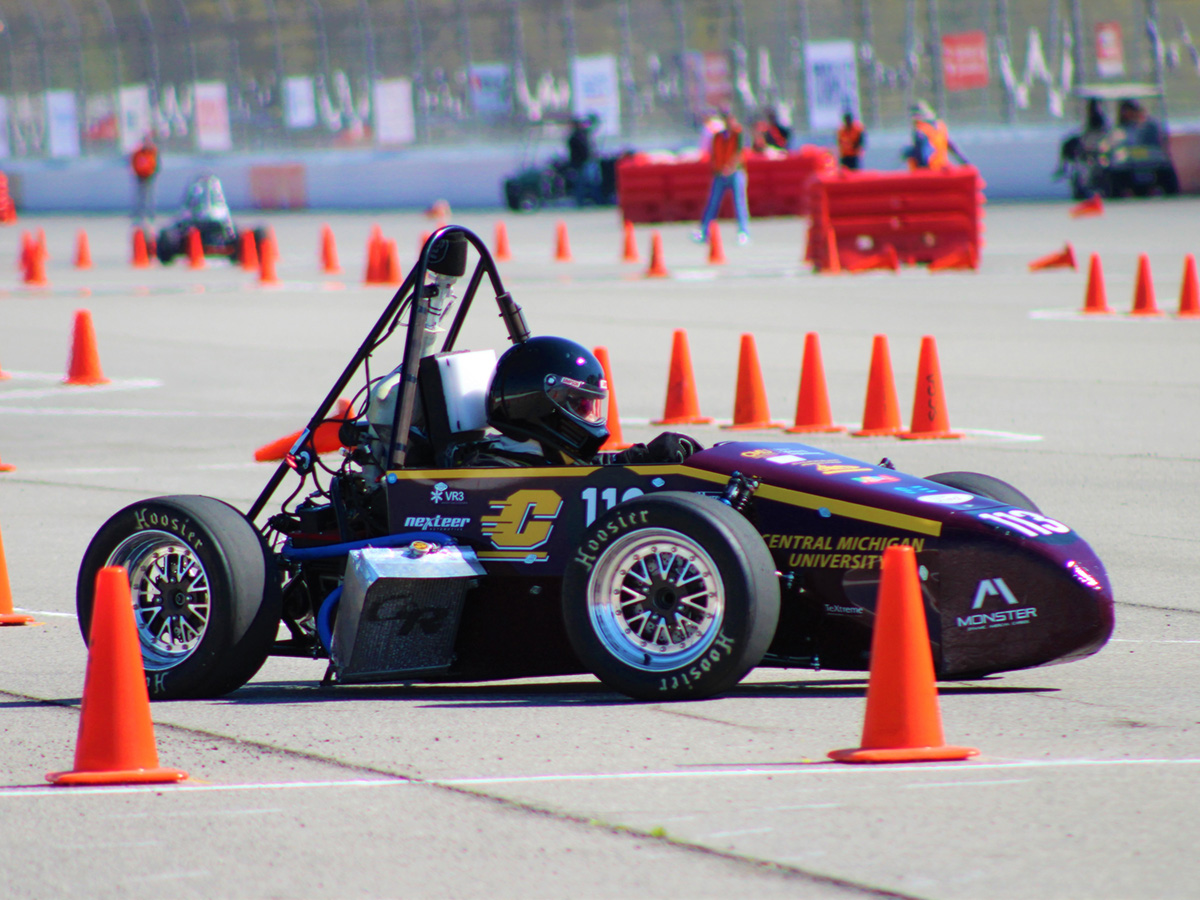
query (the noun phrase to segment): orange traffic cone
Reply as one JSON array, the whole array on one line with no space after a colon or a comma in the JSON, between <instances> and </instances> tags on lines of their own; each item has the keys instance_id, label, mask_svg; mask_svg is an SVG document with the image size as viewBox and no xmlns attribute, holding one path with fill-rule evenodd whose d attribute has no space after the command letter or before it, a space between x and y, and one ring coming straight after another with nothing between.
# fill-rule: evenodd
<instances>
[{"instance_id":1,"label":"orange traffic cone","mask_svg":"<svg viewBox=\"0 0 1200 900\"><path fill-rule=\"evenodd\" d=\"M1182 318L1189 318L1200 317L1200 289L1198 285L1196 261L1194 255L1190 253L1185 256L1183 278L1177 315Z\"/></svg>"},{"instance_id":2,"label":"orange traffic cone","mask_svg":"<svg viewBox=\"0 0 1200 900\"><path fill-rule=\"evenodd\" d=\"M788 433L828 433L844 431L844 427L832 423L818 334L810 331L805 337L800 384L794 425L784 430Z\"/></svg>"},{"instance_id":3,"label":"orange traffic cone","mask_svg":"<svg viewBox=\"0 0 1200 900\"><path fill-rule=\"evenodd\" d=\"M593 353L601 364L604 371L608 387L608 402L606 420L610 435L600 449L602 451L620 451L633 445L623 440L615 391L608 352L604 346L594 348Z\"/></svg>"},{"instance_id":4,"label":"orange traffic cone","mask_svg":"<svg viewBox=\"0 0 1200 900\"><path fill-rule=\"evenodd\" d=\"M1104 207L1102 199L1099 194L1094 194L1093 196L1079 203L1070 210L1070 216L1073 218L1102 215L1104 211Z\"/></svg>"},{"instance_id":5,"label":"orange traffic cone","mask_svg":"<svg viewBox=\"0 0 1200 900\"><path fill-rule=\"evenodd\" d=\"M21 249L19 257L18 266L22 271L28 270L35 246L33 234L27 230L22 232L21 245Z\"/></svg>"},{"instance_id":6,"label":"orange traffic cone","mask_svg":"<svg viewBox=\"0 0 1200 900\"><path fill-rule=\"evenodd\" d=\"M47 780L59 786L179 782L189 778L186 772L176 769L160 768L138 636L134 620L128 575L122 566L105 567L97 573L79 730L73 771L48 773Z\"/></svg>"},{"instance_id":7,"label":"orange traffic cone","mask_svg":"<svg viewBox=\"0 0 1200 900\"><path fill-rule=\"evenodd\" d=\"M887 244L880 252L859 257L846 263L845 270L854 273L878 270L886 270L896 273L900 272L900 263L897 251L893 245Z\"/></svg>"},{"instance_id":8,"label":"orange traffic cone","mask_svg":"<svg viewBox=\"0 0 1200 900\"><path fill-rule=\"evenodd\" d=\"M654 230L651 235L651 254L649 266L643 276L647 278L669 277L669 273L665 266L662 239L659 231Z\"/></svg>"},{"instance_id":9,"label":"orange traffic cone","mask_svg":"<svg viewBox=\"0 0 1200 900\"><path fill-rule=\"evenodd\" d=\"M975 249L971 244L956 249L930 262L928 266L928 271L965 270L976 270L978 266L978 257Z\"/></svg>"},{"instance_id":10,"label":"orange traffic cone","mask_svg":"<svg viewBox=\"0 0 1200 900\"><path fill-rule=\"evenodd\" d=\"M31 248L23 279L25 284L37 286L43 286L48 284L45 267L46 256L44 251L39 245L35 244Z\"/></svg>"},{"instance_id":11,"label":"orange traffic cone","mask_svg":"<svg viewBox=\"0 0 1200 900\"><path fill-rule=\"evenodd\" d=\"M401 283L401 271L397 243L394 239L387 239L382 242L381 259L381 268L379 274L379 283L392 285ZM425 240L429 240L426 235Z\"/></svg>"},{"instance_id":12,"label":"orange traffic cone","mask_svg":"<svg viewBox=\"0 0 1200 900\"><path fill-rule=\"evenodd\" d=\"M275 244L274 232L269 230L264 236L263 245L259 254L259 283L265 285L274 285L279 283L276 271L276 262L278 255Z\"/></svg>"},{"instance_id":13,"label":"orange traffic cone","mask_svg":"<svg viewBox=\"0 0 1200 900\"><path fill-rule=\"evenodd\" d=\"M555 260L559 262L570 262L574 260L571 252L567 228L565 221L559 220L556 224Z\"/></svg>"},{"instance_id":14,"label":"orange traffic cone","mask_svg":"<svg viewBox=\"0 0 1200 900\"><path fill-rule=\"evenodd\" d=\"M678 329L673 332L672 351L670 362L667 391L663 418L652 422L655 425L674 425L707 424L713 422L713 418L700 415L686 330Z\"/></svg>"},{"instance_id":15,"label":"orange traffic cone","mask_svg":"<svg viewBox=\"0 0 1200 900\"><path fill-rule=\"evenodd\" d=\"M321 231L321 252L322 270L324 274L340 274L342 270L340 266L334 235L331 228L328 224L323 224Z\"/></svg>"},{"instance_id":16,"label":"orange traffic cone","mask_svg":"<svg viewBox=\"0 0 1200 900\"><path fill-rule=\"evenodd\" d=\"M150 266L148 250L145 233L140 227L133 230L132 241L132 252L131 265L135 268L145 268Z\"/></svg>"},{"instance_id":17,"label":"orange traffic cone","mask_svg":"<svg viewBox=\"0 0 1200 900\"><path fill-rule=\"evenodd\" d=\"M496 222L494 232L494 243L493 258L497 261L505 262L511 260L511 252L509 242L508 234L505 222L501 220Z\"/></svg>"},{"instance_id":18,"label":"orange traffic cone","mask_svg":"<svg viewBox=\"0 0 1200 900\"><path fill-rule=\"evenodd\" d=\"M1063 250L1041 257L1029 263L1029 271L1035 271L1059 268L1069 268L1073 270L1078 269L1076 256L1072 244L1067 242Z\"/></svg>"},{"instance_id":19,"label":"orange traffic cone","mask_svg":"<svg viewBox=\"0 0 1200 900\"><path fill-rule=\"evenodd\" d=\"M757 430L782 427L783 423L771 421L767 402L765 389L753 334L741 334L738 373L733 420L732 424L721 427L733 430Z\"/></svg>"},{"instance_id":20,"label":"orange traffic cone","mask_svg":"<svg viewBox=\"0 0 1200 900\"><path fill-rule=\"evenodd\" d=\"M240 263L244 271L256 271L260 269L260 262L256 238L253 231L247 230L240 234Z\"/></svg>"},{"instance_id":21,"label":"orange traffic cone","mask_svg":"<svg viewBox=\"0 0 1200 900\"><path fill-rule=\"evenodd\" d=\"M842 270L835 231L831 226L826 225L822 231L824 238L828 253L825 268L820 270L820 274L841 274Z\"/></svg>"},{"instance_id":22,"label":"orange traffic cone","mask_svg":"<svg viewBox=\"0 0 1200 900\"><path fill-rule=\"evenodd\" d=\"M36 231L34 243L36 248L40 251L43 260L47 260L51 257L48 252L46 236L43 228L39 227Z\"/></svg>"},{"instance_id":23,"label":"orange traffic cone","mask_svg":"<svg viewBox=\"0 0 1200 900\"><path fill-rule=\"evenodd\" d=\"M624 237L622 261L629 263L636 263L640 262L640 256L636 242L635 228L633 223L629 220L625 220L623 229Z\"/></svg>"},{"instance_id":24,"label":"orange traffic cone","mask_svg":"<svg viewBox=\"0 0 1200 900\"><path fill-rule=\"evenodd\" d=\"M205 267L206 263L202 241L200 233L197 228L191 228L188 232L187 239L188 265L190 269L200 269Z\"/></svg>"},{"instance_id":25,"label":"orange traffic cone","mask_svg":"<svg viewBox=\"0 0 1200 900\"><path fill-rule=\"evenodd\" d=\"M1086 289L1084 314L1110 314L1114 311L1108 306L1104 276L1099 254L1091 253L1089 263L1089 275Z\"/></svg>"},{"instance_id":26,"label":"orange traffic cone","mask_svg":"<svg viewBox=\"0 0 1200 900\"><path fill-rule=\"evenodd\" d=\"M960 439L963 434L950 431L935 338L927 335L922 338L913 408L911 429L898 435L901 439Z\"/></svg>"},{"instance_id":27,"label":"orange traffic cone","mask_svg":"<svg viewBox=\"0 0 1200 900\"><path fill-rule=\"evenodd\" d=\"M77 236L77 244L74 264L77 269L90 269L93 265L87 233L84 229L79 229Z\"/></svg>"},{"instance_id":28,"label":"orange traffic cone","mask_svg":"<svg viewBox=\"0 0 1200 900\"><path fill-rule=\"evenodd\" d=\"M36 623L34 617L29 615L14 613L11 590L4 553L2 537L0 537L0 626L21 625ZM0 470L7 470L1 466Z\"/></svg>"},{"instance_id":29,"label":"orange traffic cone","mask_svg":"<svg viewBox=\"0 0 1200 900\"><path fill-rule=\"evenodd\" d=\"M12 377L11 373L5 372L0 366L0 381L7 380Z\"/></svg>"},{"instance_id":30,"label":"orange traffic cone","mask_svg":"<svg viewBox=\"0 0 1200 900\"><path fill-rule=\"evenodd\" d=\"M85 309L75 312L71 355L69 360L67 377L63 380L65 384L91 386L109 383L108 379L102 373L90 311Z\"/></svg>"},{"instance_id":31,"label":"orange traffic cone","mask_svg":"<svg viewBox=\"0 0 1200 900\"><path fill-rule=\"evenodd\" d=\"M339 432L342 424L353 417L350 401L339 399L336 403L334 411L313 431L312 442L315 451L320 454L333 452L344 446L341 442ZM301 430L259 447L254 454L254 459L259 462L268 461L278 461L285 458L301 435Z\"/></svg>"},{"instance_id":32,"label":"orange traffic cone","mask_svg":"<svg viewBox=\"0 0 1200 900\"><path fill-rule=\"evenodd\" d=\"M708 261L709 265L722 265L727 264L728 260L723 249L723 244L718 222L715 219L709 222L708 231L708 244L709 248Z\"/></svg>"},{"instance_id":33,"label":"orange traffic cone","mask_svg":"<svg viewBox=\"0 0 1200 900\"><path fill-rule=\"evenodd\" d=\"M1134 316L1158 316L1163 314L1157 307L1152 277L1148 255L1144 253L1139 255L1134 301L1133 307L1130 314Z\"/></svg>"},{"instance_id":34,"label":"orange traffic cone","mask_svg":"<svg viewBox=\"0 0 1200 900\"><path fill-rule=\"evenodd\" d=\"M367 265L363 283L374 284L379 282L379 274L382 267L382 259L383 239L380 225L372 225L367 244Z\"/></svg>"},{"instance_id":35,"label":"orange traffic cone","mask_svg":"<svg viewBox=\"0 0 1200 900\"><path fill-rule=\"evenodd\" d=\"M859 748L830 751L828 757L844 763L875 763L962 760L978 755L978 749L945 745L928 629L915 551L911 546L893 545L884 551L873 632L862 744Z\"/></svg>"},{"instance_id":36,"label":"orange traffic cone","mask_svg":"<svg viewBox=\"0 0 1200 900\"><path fill-rule=\"evenodd\" d=\"M888 342L886 335L874 335L868 385L861 429L850 433L855 437L891 436L899 433L902 428Z\"/></svg>"},{"instance_id":37,"label":"orange traffic cone","mask_svg":"<svg viewBox=\"0 0 1200 900\"><path fill-rule=\"evenodd\" d=\"M10 463L5 463L0 459L0 472L7 472L16 470L16 466Z\"/></svg>"}]
</instances>

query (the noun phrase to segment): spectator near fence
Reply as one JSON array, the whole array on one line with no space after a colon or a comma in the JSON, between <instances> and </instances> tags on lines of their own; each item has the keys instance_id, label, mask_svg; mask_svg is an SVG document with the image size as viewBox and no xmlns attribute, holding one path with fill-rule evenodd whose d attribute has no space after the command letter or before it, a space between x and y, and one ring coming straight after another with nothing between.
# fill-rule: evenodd
<instances>
[{"instance_id":1,"label":"spectator near fence","mask_svg":"<svg viewBox=\"0 0 1200 900\"><path fill-rule=\"evenodd\" d=\"M707 242L710 223L717 217L721 203L726 192L732 192L738 227L738 242L746 245L749 241L749 222L744 161L743 130L731 111L723 110L720 115L723 128L712 137L709 159L713 175L713 179L707 204L698 230L692 236L698 242Z\"/></svg>"},{"instance_id":2,"label":"spectator near fence","mask_svg":"<svg viewBox=\"0 0 1200 900\"><path fill-rule=\"evenodd\" d=\"M155 214L155 200L154 191L155 181L159 168L159 152L150 134L146 134L140 146L131 154L130 163L135 179L136 193L133 217L135 224L141 224L147 221L153 221Z\"/></svg>"},{"instance_id":3,"label":"spectator near fence","mask_svg":"<svg viewBox=\"0 0 1200 900\"><path fill-rule=\"evenodd\" d=\"M951 153L962 164L968 164L968 161L951 139L946 124L936 116L931 107L924 101L919 101L911 107L913 144L903 151L911 169L929 169L936 170L949 168Z\"/></svg>"},{"instance_id":4,"label":"spectator near fence","mask_svg":"<svg viewBox=\"0 0 1200 900\"><path fill-rule=\"evenodd\" d=\"M840 165L847 169L856 170L860 169L862 156L865 148L865 130L861 122L855 119L851 112L847 111L843 116L843 123L837 133L838 152Z\"/></svg>"}]
</instances>

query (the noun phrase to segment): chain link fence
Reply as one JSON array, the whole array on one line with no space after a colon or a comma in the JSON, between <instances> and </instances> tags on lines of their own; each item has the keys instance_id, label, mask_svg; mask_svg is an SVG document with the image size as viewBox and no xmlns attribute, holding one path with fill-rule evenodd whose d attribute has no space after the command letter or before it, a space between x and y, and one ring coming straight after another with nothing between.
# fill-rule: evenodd
<instances>
[{"instance_id":1,"label":"chain link fence","mask_svg":"<svg viewBox=\"0 0 1200 900\"><path fill-rule=\"evenodd\" d=\"M576 115L596 113L605 140L639 144L685 142L710 109L728 104L748 119L773 106L798 134L828 136L831 118L852 106L871 128L904 128L912 101L926 99L956 126L1034 124L1078 119L1070 90L1087 81L1136 81L1158 85L1175 120L1200 113L1200 56L1188 27L1200 23L1199 0L752 0L289 0L0 0L0 156L36 158L123 154L150 131L169 152L213 152L512 142Z\"/></svg>"}]
</instances>

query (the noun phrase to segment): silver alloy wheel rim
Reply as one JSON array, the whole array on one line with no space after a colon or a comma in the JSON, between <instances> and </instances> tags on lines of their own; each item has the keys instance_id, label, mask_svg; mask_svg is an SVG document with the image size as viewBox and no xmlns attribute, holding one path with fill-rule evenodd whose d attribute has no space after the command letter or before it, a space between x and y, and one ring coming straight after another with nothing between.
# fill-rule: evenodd
<instances>
[{"instance_id":1,"label":"silver alloy wheel rim","mask_svg":"<svg viewBox=\"0 0 1200 900\"><path fill-rule=\"evenodd\" d=\"M670 671L692 664L708 651L724 620L725 594L717 566L704 548L691 538L670 529L641 529L618 539L600 555L588 584L588 613L595 634L608 652L628 666L651 672Z\"/></svg>"},{"instance_id":2,"label":"silver alloy wheel rim","mask_svg":"<svg viewBox=\"0 0 1200 900\"><path fill-rule=\"evenodd\" d=\"M147 671L161 671L178 665L193 653L203 638L209 622L211 611L210 582L205 568L193 549L168 532L147 529L125 538L109 556L106 565L124 567L129 574L135 621L142 649L144 666Z\"/></svg>"}]
</instances>

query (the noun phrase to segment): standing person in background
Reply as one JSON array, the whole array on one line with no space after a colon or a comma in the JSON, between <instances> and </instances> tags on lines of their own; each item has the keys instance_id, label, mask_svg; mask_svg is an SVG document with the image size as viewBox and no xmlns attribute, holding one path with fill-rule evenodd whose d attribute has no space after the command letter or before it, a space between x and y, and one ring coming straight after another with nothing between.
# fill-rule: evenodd
<instances>
[{"instance_id":1,"label":"standing person in background","mask_svg":"<svg viewBox=\"0 0 1200 900\"><path fill-rule=\"evenodd\" d=\"M785 126L779 118L776 110L772 107L768 107L764 112L764 116L755 126L754 141L753 145L755 150L760 152L768 148L788 149L790 137L790 129Z\"/></svg>"},{"instance_id":2,"label":"standing person in background","mask_svg":"<svg viewBox=\"0 0 1200 900\"><path fill-rule=\"evenodd\" d=\"M595 149L593 131L596 120L594 116L574 118L567 143L568 155L568 165L574 176L574 193L577 206L583 206L587 199L594 199L599 183L599 164Z\"/></svg>"},{"instance_id":3,"label":"standing person in background","mask_svg":"<svg viewBox=\"0 0 1200 900\"><path fill-rule=\"evenodd\" d=\"M861 122L855 119L848 109L843 116L843 123L837 133L838 152L840 165L844 168L858 171L861 167L861 161L865 146L865 131Z\"/></svg>"},{"instance_id":4,"label":"standing person in background","mask_svg":"<svg viewBox=\"0 0 1200 900\"><path fill-rule=\"evenodd\" d=\"M950 138L947 126L936 115L926 101L919 101L911 107L913 144L902 152L908 162L911 170L922 169L940 170L950 167L950 154L954 155L963 166L970 163Z\"/></svg>"},{"instance_id":5,"label":"standing person in background","mask_svg":"<svg viewBox=\"0 0 1200 900\"><path fill-rule=\"evenodd\" d=\"M154 186L160 163L158 147L153 143L151 134L147 133L139 147L131 154L130 163L136 184L136 197L133 217L135 224L142 224L148 221L152 222L155 216L155 201Z\"/></svg>"},{"instance_id":6,"label":"standing person in background","mask_svg":"<svg viewBox=\"0 0 1200 900\"><path fill-rule=\"evenodd\" d=\"M702 243L707 241L710 223L717 217L720 205L726 192L732 192L738 225L738 243L744 245L749 243L748 212L746 190L746 174L744 166L743 130L731 111L723 110L720 115L723 126L722 130L713 135L709 158L713 176L709 197L698 231L693 233L693 240Z\"/></svg>"}]
</instances>

